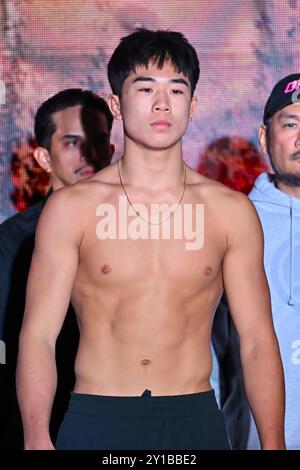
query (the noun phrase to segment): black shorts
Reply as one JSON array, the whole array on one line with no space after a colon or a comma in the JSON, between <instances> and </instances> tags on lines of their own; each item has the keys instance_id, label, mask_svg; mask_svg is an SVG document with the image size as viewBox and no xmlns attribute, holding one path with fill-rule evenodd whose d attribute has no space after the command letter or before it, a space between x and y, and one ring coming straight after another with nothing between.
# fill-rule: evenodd
<instances>
[{"instance_id":1,"label":"black shorts","mask_svg":"<svg viewBox=\"0 0 300 470\"><path fill-rule=\"evenodd\" d=\"M115 397L73 393L71 395L69 406L59 432L55 448L64 450L173 450L230 449L222 413L218 408L213 390L210 391L186 395L170 396L151 396L151 392L145 391L141 397Z\"/></svg>"}]
</instances>

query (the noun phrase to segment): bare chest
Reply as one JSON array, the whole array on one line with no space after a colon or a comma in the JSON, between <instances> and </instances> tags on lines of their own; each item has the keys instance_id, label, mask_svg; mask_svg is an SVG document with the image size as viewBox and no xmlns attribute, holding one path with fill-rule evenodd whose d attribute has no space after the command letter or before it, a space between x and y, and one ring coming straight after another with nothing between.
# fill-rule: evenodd
<instances>
[{"instance_id":1,"label":"bare chest","mask_svg":"<svg viewBox=\"0 0 300 470\"><path fill-rule=\"evenodd\" d=\"M125 235L116 230L104 237L104 226L99 237L99 225L91 223L86 232L80 251L80 262L79 271L93 284L104 286L122 286L143 285L147 282L156 283L167 283L173 286L203 288L210 285L220 273L224 251L223 244L218 235L214 233L213 227L208 225L199 236L196 232L196 228L191 226L189 233L183 230L181 234L166 230L163 226L150 226L141 228L136 220L135 229Z\"/></svg>"}]
</instances>

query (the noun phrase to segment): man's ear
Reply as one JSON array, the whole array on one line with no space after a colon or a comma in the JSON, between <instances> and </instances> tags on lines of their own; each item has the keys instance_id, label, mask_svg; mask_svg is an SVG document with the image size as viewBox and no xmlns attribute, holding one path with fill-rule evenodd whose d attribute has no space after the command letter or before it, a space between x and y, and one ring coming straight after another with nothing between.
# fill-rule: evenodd
<instances>
[{"instance_id":1,"label":"man's ear","mask_svg":"<svg viewBox=\"0 0 300 470\"><path fill-rule=\"evenodd\" d=\"M112 114L113 114L114 119L122 119L120 108L120 101L118 95L112 94L110 94L108 98L108 105Z\"/></svg>"},{"instance_id":2,"label":"man's ear","mask_svg":"<svg viewBox=\"0 0 300 470\"><path fill-rule=\"evenodd\" d=\"M193 116L195 113L198 106L198 98L194 95L192 98L190 108L190 116L189 120L191 121Z\"/></svg>"},{"instance_id":3,"label":"man's ear","mask_svg":"<svg viewBox=\"0 0 300 470\"><path fill-rule=\"evenodd\" d=\"M259 129L259 142L262 150L264 154L268 154L267 143L267 129L265 125L261 125Z\"/></svg>"},{"instance_id":4,"label":"man's ear","mask_svg":"<svg viewBox=\"0 0 300 470\"><path fill-rule=\"evenodd\" d=\"M42 169L43 168L46 172L50 173L51 171L51 161L49 153L44 147L40 147L40 146L34 150L33 155L35 159Z\"/></svg>"}]
</instances>

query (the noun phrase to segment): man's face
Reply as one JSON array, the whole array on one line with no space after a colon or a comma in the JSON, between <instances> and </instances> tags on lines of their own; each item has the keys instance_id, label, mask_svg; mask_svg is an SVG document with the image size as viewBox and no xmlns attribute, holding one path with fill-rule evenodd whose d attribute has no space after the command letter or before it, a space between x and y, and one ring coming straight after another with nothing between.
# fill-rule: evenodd
<instances>
[{"instance_id":1,"label":"man's face","mask_svg":"<svg viewBox=\"0 0 300 470\"><path fill-rule=\"evenodd\" d=\"M170 148L179 141L185 132L192 114L196 106L196 98L191 99L191 85L189 79L182 73L177 73L170 62L166 62L161 70L154 63L150 63L148 68L141 66L136 68L135 72L130 74L124 82L120 99L116 97L119 102L126 138L143 147L157 150Z\"/></svg>"},{"instance_id":2,"label":"man's face","mask_svg":"<svg viewBox=\"0 0 300 470\"><path fill-rule=\"evenodd\" d=\"M277 180L289 186L300 186L300 103L294 103L280 110L273 115L270 131L269 138L266 137L263 146L269 155L274 172Z\"/></svg>"},{"instance_id":3,"label":"man's face","mask_svg":"<svg viewBox=\"0 0 300 470\"><path fill-rule=\"evenodd\" d=\"M102 112L94 108L83 108L79 104L53 113L52 118L56 126L56 130L52 136L51 141L51 147L49 152L50 176L53 190L70 185L78 181L89 177L94 174L97 170L105 166L103 163L110 160L112 153L112 149L109 141L110 135L106 117Z\"/></svg>"}]
</instances>

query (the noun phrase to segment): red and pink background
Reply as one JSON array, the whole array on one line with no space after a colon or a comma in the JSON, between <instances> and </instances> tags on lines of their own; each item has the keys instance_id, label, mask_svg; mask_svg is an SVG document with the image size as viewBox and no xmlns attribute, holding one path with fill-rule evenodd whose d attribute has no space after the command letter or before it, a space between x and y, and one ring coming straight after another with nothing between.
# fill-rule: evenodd
<instances>
[{"instance_id":1,"label":"red and pink background","mask_svg":"<svg viewBox=\"0 0 300 470\"><path fill-rule=\"evenodd\" d=\"M34 163L31 155L33 146L33 119L38 106L51 95L64 88L73 87L88 88L106 98L110 91L106 76L106 68L109 57L121 38L139 27L176 30L183 32L198 51L201 70L200 79L196 92L199 99L198 113L191 123L183 144L185 161L192 167L239 190L247 192L257 174L268 168L268 161L257 152L258 143L257 134L266 100L274 83L285 75L300 71L300 1L293 0L82 0L0 0L0 222L17 211L26 209L43 195L47 187L47 176ZM114 123L112 139L116 146L115 158L122 156L122 129L119 123Z\"/></svg>"}]
</instances>

